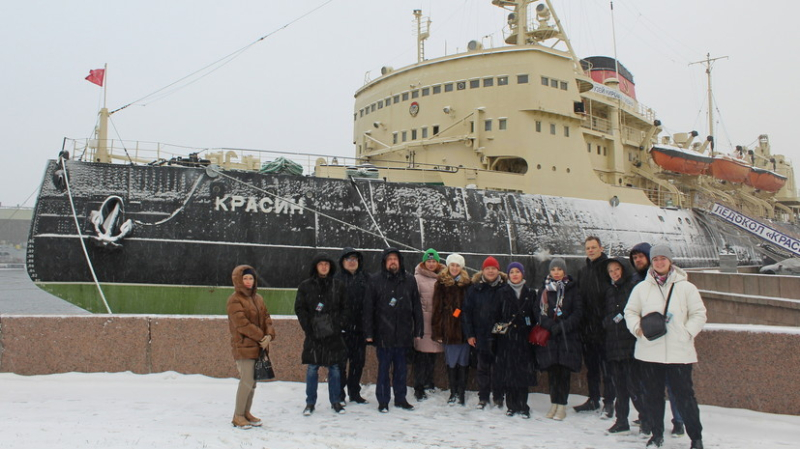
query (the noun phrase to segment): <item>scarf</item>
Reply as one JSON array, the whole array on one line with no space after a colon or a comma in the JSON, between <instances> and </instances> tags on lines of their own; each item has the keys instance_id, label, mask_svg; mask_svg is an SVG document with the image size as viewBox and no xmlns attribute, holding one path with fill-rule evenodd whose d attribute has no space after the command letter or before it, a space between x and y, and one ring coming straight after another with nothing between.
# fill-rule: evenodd
<instances>
[{"instance_id":1,"label":"scarf","mask_svg":"<svg viewBox=\"0 0 800 449\"><path fill-rule=\"evenodd\" d=\"M669 272L665 275L660 275L652 268L650 269L650 273L653 277L658 285L662 287L664 286L667 280L674 270L671 266Z\"/></svg>"},{"instance_id":2,"label":"scarf","mask_svg":"<svg viewBox=\"0 0 800 449\"><path fill-rule=\"evenodd\" d=\"M518 299L520 298L522 289L525 284L525 280L524 279L518 284L513 283L509 279L509 285L513 290L514 291L517 298Z\"/></svg>"},{"instance_id":3,"label":"scarf","mask_svg":"<svg viewBox=\"0 0 800 449\"><path fill-rule=\"evenodd\" d=\"M545 288L542 294L540 309L542 315L547 315L548 306L547 295L547 291L552 291L556 292L556 311L560 310L562 305L565 292L565 286L569 283L569 279L565 276L562 280L558 281L553 280L549 274L545 281Z\"/></svg>"}]
</instances>

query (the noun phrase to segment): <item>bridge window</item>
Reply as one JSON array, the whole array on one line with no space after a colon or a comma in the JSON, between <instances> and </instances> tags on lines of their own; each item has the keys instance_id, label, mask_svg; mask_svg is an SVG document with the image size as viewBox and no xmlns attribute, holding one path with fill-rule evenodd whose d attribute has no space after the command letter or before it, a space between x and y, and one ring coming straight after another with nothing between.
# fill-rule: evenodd
<instances>
[{"instance_id":1,"label":"bridge window","mask_svg":"<svg viewBox=\"0 0 800 449\"><path fill-rule=\"evenodd\" d=\"M498 120L498 126L499 130L506 130L507 128L507 119L503 118L502 118Z\"/></svg>"},{"instance_id":2,"label":"bridge window","mask_svg":"<svg viewBox=\"0 0 800 449\"><path fill-rule=\"evenodd\" d=\"M415 90L411 92L411 98L418 98L419 96L419 90Z\"/></svg>"},{"instance_id":3,"label":"bridge window","mask_svg":"<svg viewBox=\"0 0 800 449\"><path fill-rule=\"evenodd\" d=\"M492 78L485 78L483 81L483 87L490 87L494 85L494 79Z\"/></svg>"},{"instance_id":4,"label":"bridge window","mask_svg":"<svg viewBox=\"0 0 800 449\"><path fill-rule=\"evenodd\" d=\"M453 84L451 83L447 83L449 84L445 84L444 87L445 92L452 92L453 90Z\"/></svg>"},{"instance_id":5,"label":"bridge window","mask_svg":"<svg viewBox=\"0 0 800 449\"><path fill-rule=\"evenodd\" d=\"M471 89L478 88L480 87L480 80L474 79L476 80L470 80L469 84Z\"/></svg>"},{"instance_id":6,"label":"bridge window","mask_svg":"<svg viewBox=\"0 0 800 449\"><path fill-rule=\"evenodd\" d=\"M422 89L422 96L426 96L430 95L430 88L428 87L426 87Z\"/></svg>"},{"instance_id":7,"label":"bridge window","mask_svg":"<svg viewBox=\"0 0 800 449\"><path fill-rule=\"evenodd\" d=\"M442 89L442 86L440 85L436 85L432 87L432 92L434 95L437 94L441 93Z\"/></svg>"},{"instance_id":8,"label":"bridge window","mask_svg":"<svg viewBox=\"0 0 800 449\"><path fill-rule=\"evenodd\" d=\"M565 91L568 90L568 83L566 82L561 81L560 84L560 89Z\"/></svg>"},{"instance_id":9,"label":"bridge window","mask_svg":"<svg viewBox=\"0 0 800 449\"><path fill-rule=\"evenodd\" d=\"M391 105L391 97L387 97L385 100L385 104L387 107Z\"/></svg>"},{"instance_id":10,"label":"bridge window","mask_svg":"<svg viewBox=\"0 0 800 449\"><path fill-rule=\"evenodd\" d=\"M508 85L508 76L499 76L497 79L498 83L497 83L499 87L500 86Z\"/></svg>"},{"instance_id":11,"label":"bridge window","mask_svg":"<svg viewBox=\"0 0 800 449\"><path fill-rule=\"evenodd\" d=\"M409 98L409 94L408 92L404 92L403 94L402 92L402 101L407 101Z\"/></svg>"},{"instance_id":12,"label":"bridge window","mask_svg":"<svg viewBox=\"0 0 800 449\"><path fill-rule=\"evenodd\" d=\"M393 98L393 103L395 103L395 104L400 102L400 95L395 95Z\"/></svg>"},{"instance_id":13,"label":"bridge window","mask_svg":"<svg viewBox=\"0 0 800 449\"><path fill-rule=\"evenodd\" d=\"M484 125L484 130L487 131L492 131L492 119L486 119Z\"/></svg>"},{"instance_id":14,"label":"bridge window","mask_svg":"<svg viewBox=\"0 0 800 449\"><path fill-rule=\"evenodd\" d=\"M545 86L548 86L549 84L549 78L542 76L541 79L541 84Z\"/></svg>"},{"instance_id":15,"label":"bridge window","mask_svg":"<svg viewBox=\"0 0 800 449\"><path fill-rule=\"evenodd\" d=\"M528 74L520 74L518 75L517 76L517 83L520 84L527 84L529 80Z\"/></svg>"},{"instance_id":16,"label":"bridge window","mask_svg":"<svg viewBox=\"0 0 800 449\"><path fill-rule=\"evenodd\" d=\"M377 108L380 109L384 108L383 107L383 100L379 100L377 104Z\"/></svg>"}]
</instances>

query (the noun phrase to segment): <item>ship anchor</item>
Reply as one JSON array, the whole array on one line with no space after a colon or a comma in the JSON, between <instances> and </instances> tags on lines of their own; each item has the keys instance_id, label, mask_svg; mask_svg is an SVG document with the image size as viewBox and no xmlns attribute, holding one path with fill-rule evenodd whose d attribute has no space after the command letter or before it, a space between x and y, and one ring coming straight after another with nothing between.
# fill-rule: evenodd
<instances>
[{"instance_id":1,"label":"ship anchor","mask_svg":"<svg viewBox=\"0 0 800 449\"><path fill-rule=\"evenodd\" d=\"M90 213L90 221L93 225L97 235L91 237L92 241L103 247L121 248L123 246L119 242L132 232L134 226L131 219L126 220L120 224L124 215L124 204L122 198L115 196L109 196L103 203L99 209Z\"/></svg>"}]
</instances>

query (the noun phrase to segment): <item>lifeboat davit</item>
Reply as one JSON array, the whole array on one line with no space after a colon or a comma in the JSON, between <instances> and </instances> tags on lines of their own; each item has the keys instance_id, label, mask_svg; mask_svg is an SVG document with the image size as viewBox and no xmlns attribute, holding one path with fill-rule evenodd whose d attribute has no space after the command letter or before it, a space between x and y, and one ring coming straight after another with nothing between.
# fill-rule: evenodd
<instances>
[{"instance_id":1,"label":"lifeboat davit","mask_svg":"<svg viewBox=\"0 0 800 449\"><path fill-rule=\"evenodd\" d=\"M752 167L745 182L747 185L759 190L770 192L775 192L781 189L785 184L787 180L787 177L776 173L772 171L756 167Z\"/></svg>"},{"instance_id":2,"label":"lifeboat davit","mask_svg":"<svg viewBox=\"0 0 800 449\"><path fill-rule=\"evenodd\" d=\"M656 163L663 169L679 173L691 175L699 175L705 172L711 164L713 159L693 151L671 146L662 145L652 146L650 153Z\"/></svg>"},{"instance_id":3,"label":"lifeboat davit","mask_svg":"<svg viewBox=\"0 0 800 449\"><path fill-rule=\"evenodd\" d=\"M718 179L734 183L742 183L746 181L751 171L752 166L748 164L744 161L726 156L715 156L710 167L710 174L714 177Z\"/></svg>"}]
</instances>

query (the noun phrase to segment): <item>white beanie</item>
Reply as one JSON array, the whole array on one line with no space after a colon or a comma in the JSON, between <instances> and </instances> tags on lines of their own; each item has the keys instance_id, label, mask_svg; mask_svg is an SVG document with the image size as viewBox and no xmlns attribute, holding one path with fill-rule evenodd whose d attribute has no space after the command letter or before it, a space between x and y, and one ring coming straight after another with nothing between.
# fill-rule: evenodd
<instances>
[{"instance_id":1,"label":"white beanie","mask_svg":"<svg viewBox=\"0 0 800 449\"><path fill-rule=\"evenodd\" d=\"M460 267L464 268L465 266L465 259L460 255L456 253L454 253L449 255L446 259L446 263L448 266L452 263L458 264Z\"/></svg>"}]
</instances>

